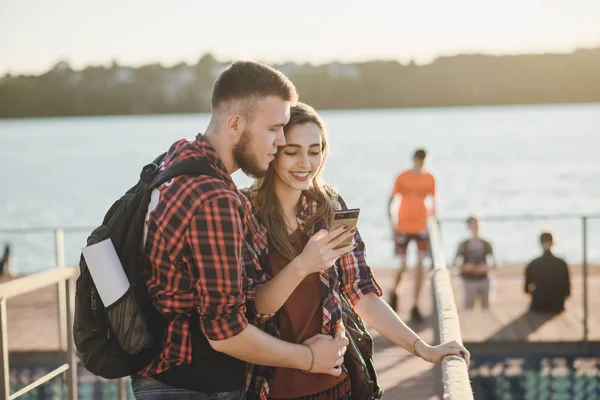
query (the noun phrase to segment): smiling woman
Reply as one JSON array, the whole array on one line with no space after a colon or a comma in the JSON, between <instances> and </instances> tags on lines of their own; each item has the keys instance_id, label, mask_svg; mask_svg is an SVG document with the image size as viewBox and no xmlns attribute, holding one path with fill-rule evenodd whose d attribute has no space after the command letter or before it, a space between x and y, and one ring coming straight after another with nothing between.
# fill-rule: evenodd
<instances>
[{"instance_id":1,"label":"smiling woman","mask_svg":"<svg viewBox=\"0 0 600 400\"><path fill-rule=\"evenodd\" d=\"M309 188L311 179L319 169L323 160L321 149L322 148L321 131L319 127L313 123L308 123L301 125L297 125L290 129L286 138L286 144L283 149L275 164L275 171L276 179L280 180L285 186L296 189L305 190Z\"/></svg>"},{"instance_id":2,"label":"smiling woman","mask_svg":"<svg viewBox=\"0 0 600 400\"><path fill-rule=\"evenodd\" d=\"M354 388L373 379L355 374L340 354L335 367L320 374L309 374L318 363L318 350L313 348L312 336L321 334L332 340L340 340L346 329L342 316L357 313L370 326L398 345L429 362L439 362L446 355L460 355L468 361L468 352L454 340L435 346L430 346L411 330L381 298L382 292L374 278L366 259L365 245L357 229L343 225L336 228L327 225L336 209L348 209L343 199L333 188L324 184L321 175L328 151L327 135L321 119L312 107L300 102L291 109L290 120L284 128L286 144L280 147L264 178L258 180L252 188L243 191L246 208L249 212L244 259L246 279L246 305L251 315L258 315L253 322L261 329L273 336L309 347L313 358L311 365L303 371L286 368L269 368L257 365L249 367L247 379L248 399L325 400L355 400L358 392ZM379 398L380 393L377 387L367 387L369 400ZM342 296L353 310L342 310Z\"/></svg>"},{"instance_id":3,"label":"smiling woman","mask_svg":"<svg viewBox=\"0 0 600 400\"><path fill-rule=\"evenodd\" d=\"M322 173L329 151L327 132L321 119L312 107L299 102L293 109L289 121L285 127L285 146L280 148L274 161L267 171L264 178L256 180L256 190L257 201L262 205L260 209L261 217L273 242L284 255L292 258L297 254L289 243L288 235L298 228L296 218L297 204L282 204L282 199L294 198L293 192L306 191L321 204L312 220L306 228L311 229L317 219L324 218L328 221L337 205L332 201L333 194L332 189L323 184Z\"/></svg>"}]
</instances>

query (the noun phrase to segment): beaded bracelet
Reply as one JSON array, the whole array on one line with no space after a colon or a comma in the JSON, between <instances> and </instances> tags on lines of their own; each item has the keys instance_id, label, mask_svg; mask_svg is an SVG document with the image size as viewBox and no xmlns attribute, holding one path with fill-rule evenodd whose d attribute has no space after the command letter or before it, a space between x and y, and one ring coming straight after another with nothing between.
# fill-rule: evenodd
<instances>
[{"instance_id":1,"label":"beaded bracelet","mask_svg":"<svg viewBox=\"0 0 600 400\"><path fill-rule=\"evenodd\" d=\"M312 370L314 366L315 358L314 352L310 345L303 343L301 344L305 346L310 350L311 356L311 362L310 367L306 370L304 370L301 372L308 373Z\"/></svg>"},{"instance_id":2,"label":"beaded bracelet","mask_svg":"<svg viewBox=\"0 0 600 400\"><path fill-rule=\"evenodd\" d=\"M418 354L415 347L417 342L422 340L421 338L417 338L413 343L412 347L413 353L416 356L420 358L422 358L421 355Z\"/></svg>"}]
</instances>

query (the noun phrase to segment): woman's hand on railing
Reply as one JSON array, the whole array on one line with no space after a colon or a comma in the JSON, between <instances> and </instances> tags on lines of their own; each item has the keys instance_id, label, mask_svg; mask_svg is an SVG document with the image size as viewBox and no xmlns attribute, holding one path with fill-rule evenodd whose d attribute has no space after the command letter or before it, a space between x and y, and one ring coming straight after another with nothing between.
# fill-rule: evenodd
<instances>
[{"instance_id":1,"label":"woman's hand on railing","mask_svg":"<svg viewBox=\"0 0 600 400\"><path fill-rule=\"evenodd\" d=\"M445 357L449 355L455 355L465 359L467 366L469 366L470 360L470 354L467 349L456 341L452 341L435 346L431 346L421 341L416 344L415 351L416 349L416 354L426 361L433 363L438 363Z\"/></svg>"}]
</instances>

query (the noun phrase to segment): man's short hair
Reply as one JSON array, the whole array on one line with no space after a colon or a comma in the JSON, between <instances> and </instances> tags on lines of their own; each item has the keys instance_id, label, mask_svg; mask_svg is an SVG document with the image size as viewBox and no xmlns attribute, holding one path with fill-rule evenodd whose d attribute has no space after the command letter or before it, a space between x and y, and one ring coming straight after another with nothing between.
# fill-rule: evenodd
<instances>
[{"instance_id":1,"label":"man's short hair","mask_svg":"<svg viewBox=\"0 0 600 400\"><path fill-rule=\"evenodd\" d=\"M424 160L426 157L426 151L423 149L417 149L414 154L413 156L413 160L414 159Z\"/></svg>"},{"instance_id":2,"label":"man's short hair","mask_svg":"<svg viewBox=\"0 0 600 400\"><path fill-rule=\"evenodd\" d=\"M468 225L473 221L477 222L479 221L477 217L473 216L469 216L466 221L467 225Z\"/></svg>"},{"instance_id":3,"label":"man's short hair","mask_svg":"<svg viewBox=\"0 0 600 400\"><path fill-rule=\"evenodd\" d=\"M540 236L540 243L548 243L552 244L553 242L553 237L552 233L548 232L542 232Z\"/></svg>"},{"instance_id":4,"label":"man's short hair","mask_svg":"<svg viewBox=\"0 0 600 400\"><path fill-rule=\"evenodd\" d=\"M276 96L295 105L298 97L296 88L292 82L284 74L265 64L249 61L235 61L228 66L220 75L214 83L213 88L211 102L211 107L213 111L225 102L233 100L254 100L270 96Z\"/></svg>"}]
</instances>

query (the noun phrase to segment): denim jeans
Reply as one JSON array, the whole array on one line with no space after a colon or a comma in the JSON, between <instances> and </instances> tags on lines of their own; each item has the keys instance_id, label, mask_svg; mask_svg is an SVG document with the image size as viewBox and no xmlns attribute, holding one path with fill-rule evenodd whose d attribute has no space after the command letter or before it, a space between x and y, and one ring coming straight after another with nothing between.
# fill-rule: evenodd
<instances>
[{"instance_id":1,"label":"denim jeans","mask_svg":"<svg viewBox=\"0 0 600 400\"><path fill-rule=\"evenodd\" d=\"M136 400L246 400L246 396L245 391L241 390L230 392L204 393L175 388L167 385L158 381L137 376L132 376L132 388Z\"/></svg>"}]
</instances>

